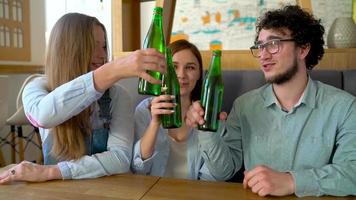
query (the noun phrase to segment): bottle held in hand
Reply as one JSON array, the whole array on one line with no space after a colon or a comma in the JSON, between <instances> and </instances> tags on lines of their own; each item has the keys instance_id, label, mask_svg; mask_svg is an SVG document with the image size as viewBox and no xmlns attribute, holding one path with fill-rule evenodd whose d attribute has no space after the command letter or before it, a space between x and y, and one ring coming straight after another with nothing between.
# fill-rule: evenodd
<instances>
[{"instance_id":1,"label":"bottle held in hand","mask_svg":"<svg viewBox=\"0 0 356 200\"><path fill-rule=\"evenodd\" d=\"M162 126L167 129L173 128L177 128L181 127L182 123L181 109L180 92L180 87L172 59L172 55L171 51L168 47L166 50L167 74L163 75L162 84L162 94L173 96L175 97L171 102L176 104L177 105L171 109L175 111L171 114L164 114L160 116L161 118Z\"/></svg>"},{"instance_id":2,"label":"bottle held in hand","mask_svg":"<svg viewBox=\"0 0 356 200\"><path fill-rule=\"evenodd\" d=\"M156 49L164 55L166 47L163 30L162 14L163 10L161 7L155 7L153 13L153 18L149 29L144 41L143 48L144 49L150 48L154 48ZM139 94L148 95L153 95L157 96L161 94L161 84L152 84L149 82L141 78L139 78L138 87L138 92ZM156 71L147 71L151 76L155 78L155 79L162 80L162 76L160 72Z\"/></svg>"},{"instance_id":3,"label":"bottle held in hand","mask_svg":"<svg viewBox=\"0 0 356 200\"><path fill-rule=\"evenodd\" d=\"M219 123L218 118L219 120L219 113L221 112L222 100L223 96L224 86L221 73L221 50L213 50L212 57L209 69L206 75L203 83L203 87L201 93L201 104L204 110L204 117L205 123L202 125L198 125L198 129L205 131L210 131L214 132L217 131Z\"/></svg>"}]
</instances>

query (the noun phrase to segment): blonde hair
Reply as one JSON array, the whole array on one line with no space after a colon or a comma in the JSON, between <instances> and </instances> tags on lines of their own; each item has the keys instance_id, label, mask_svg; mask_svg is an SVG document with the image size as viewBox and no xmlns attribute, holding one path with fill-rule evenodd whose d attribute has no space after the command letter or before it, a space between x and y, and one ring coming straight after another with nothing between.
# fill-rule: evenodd
<instances>
[{"instance_id":1,"label":"blonde hair","mask_svg":"<svg viewBox=\"0 0 356 200\"><path fill-rule=\"evenodd\" d=\"M50 36L46 54L45 69L45 73L48 79L48 90L51 91L63 84L68 82L90 71L90 62L95 47L94 34L94 26L98 25L103 28L105 35L105 41L107 41L105 28L96 18L77 13L70 13L61 17L54 26ZM58 159L64 160L77 159L84 155L86 151L85 142L85 138L91 134L90 119L90 106L77 115L57 126L52 129L53 133L53 144L51 154Z\"/></svg>"}]
</instances>

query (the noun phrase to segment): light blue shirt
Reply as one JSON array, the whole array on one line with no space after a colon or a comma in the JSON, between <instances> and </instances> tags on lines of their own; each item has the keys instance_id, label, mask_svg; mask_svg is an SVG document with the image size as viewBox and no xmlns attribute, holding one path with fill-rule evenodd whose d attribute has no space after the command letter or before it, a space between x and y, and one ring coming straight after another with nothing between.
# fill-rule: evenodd
<instances>
[{"instance_id":1,"label":"light blue shirt","mask_svg":"<svg viewBox=\"0 0 356 200\"><path fill-rule=\"evenodd\" d=\"M35 79L28 84L24 89L22 97L25 113L27 117L35 127L39 127L42 142L52 133L52 128L62 123L83 111L87 107L92 106L93 110L91 117L91 124L93 129L103 126L104 121L99 118L97 100L101 97L103 93L97 92L94 86L93 79L93 73L90 72L58 87L50 93L47 90L47 81L45 77ZM85 155L77 160L70 160L57 163L64 179L73 179L94 178L102 176L128 172L130 167L132 153L133 139L133 113L130 96L123 88L118 85L114 85L110 90L111 104L111 117L109 135L107 145L107 151L89 156Z\"/></svg>"},{"instance_id":2,"label":"light blue shirt","mask_svg":"<svg viewBox=\"0 0 356 200\"><path fill-rule=\"evenodd\" d=\"M232 177L236 171L241 166L241 162L234 163L237 160L241 160L241 151L234 148L240 141L235 140L232 136L224 133L220 134L211 132L204 132L194 129L190 133L187 143L187 149L188 171L190 179L215 180L226 180ZM159 176L164 176L167 164L170 148L168 135L168 131L160 126L158 135L156 141L154 153L150 158L143 161L141 155L140 140L147 128L151 120L151 114L148 108L151 99L149 98L142 101L137 107L135 113L135 137L134 152L132 166L133 172L141 174Z\"/></svg>"},{"instance_id":3,"label":"light blue shirt","mask_svg":"<svg viewBox=\"0 0 356 200\"><path fill-rule=\"evenodd\" d=\"M295 194L300 197L305 196L314 196L329 195L340 196L356 194L356 101L355 97L337 88L309 79L306 89L300 103L289 112L285 112L276 103L272 85L268 84L258 89L249 92L236 99L227 122L227 130L242 139L243 146L238 147L243 149L245 168L249 170L259 165L265 165L275 170L283 172L290 172L295 180Z\"/></svg>"}]
</instances>

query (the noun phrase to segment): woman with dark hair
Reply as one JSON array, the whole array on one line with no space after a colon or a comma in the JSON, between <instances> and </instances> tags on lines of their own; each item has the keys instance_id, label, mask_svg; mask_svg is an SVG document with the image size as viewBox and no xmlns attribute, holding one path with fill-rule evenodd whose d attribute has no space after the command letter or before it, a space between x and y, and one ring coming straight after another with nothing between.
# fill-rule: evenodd
<instances>
[{"instance_id":1,"label":"woman with dark hair","mask_svg":"<svg viewBox=\"0 0 356 200\"><path fill-rule=\"evenodd\" d=\"M29 120L34 126L39 127L42 142L44 159L44 165L24 161L0 175L0 184L15 181L26 181L37 182L58 179L74 179L93 178L121 173L129 172L132 154L133 136L133 112L131 108L130 97L126 91L115 83L119 80L128 77L139 76L153 83L160 82L147 74L145 70L152 70L164 72L165 60L163 55L153 49L139 50L127 56L118 58L108 63L107 39L105 28L96 18L77 13L70 13L61 17L54 26L51 32L46 56L45 75L32 81L25 87L22 95L25 114Z\"/></svg>"},{"instance_id":2,"label":"woman with dark hair","mask_svg":"<svg viewBox=\"0 0 356 200\"><path fill-rule=\"evenodd\" d=\"M184 122L180 128L172 129L165 129L162 127L159 115L164 114L171 114L171 110L166 107L174 107L174 103L167 103L172 97L168 95L160 95L160 96L143 100L137 107L135 113L135 141L132 168L135 173L150 175L192 179L217 180L225 180L231 177L222 169L217 169L214 163L222 160L221 155L225 151L221 147L222 138L219 134L214 135L202 133L194 129L188 127ZM202 61L200 53L196 46L185 40L178 40L169 45L173 55L173 61L180 86L182 117L184 120L186 112L193 102L200 99L200 93L202 85Z\"/></svg>"}]
</instances>

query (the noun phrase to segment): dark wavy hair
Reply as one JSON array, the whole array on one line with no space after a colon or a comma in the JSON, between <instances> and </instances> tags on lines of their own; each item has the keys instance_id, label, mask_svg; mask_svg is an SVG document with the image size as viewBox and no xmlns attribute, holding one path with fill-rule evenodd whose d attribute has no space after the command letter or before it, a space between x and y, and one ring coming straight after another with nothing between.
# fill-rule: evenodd
<instances>
[{"instance_id":1,"label":"dark wavy hair","mask_svg":"<svg viewBox=\"0 0 356 200\"><path fill-rule=\"evenodd\" d=\"M323 26L321 24L319 19L315 19L314 16L304 10L298 6L288 5L283 8L266 12L262 17L258 19L256 26L256 33L257 31L256 40L257 40L259 34L262 29L272 29L283 30L285 27L291 31L291 36L295 41L298 46L310 45L310 51L306 57L306 68L310 70L315 66L316 66L323 56L324 54L324 47L323 49L324 42L323 35L325 31Z\"/></svg>"},{"instance_id":2,"label":"dark wavy hair","mask_svg":"<svg viewBox=\"0 0 356 200\"><path fill-rule=\"evenodd\" d=\"M199 64L200 76L196 83L196 84L191 94L191 100L193 101L200 100L201 91L202 83L203 72L202 59L200 52L197 47L193 44L186 40L181 39L173 42L167 46L172 50L172 55L173 55L178 52L183 50L188 49L192 52L197 59Z\"/></svg>"}]
</instances>

